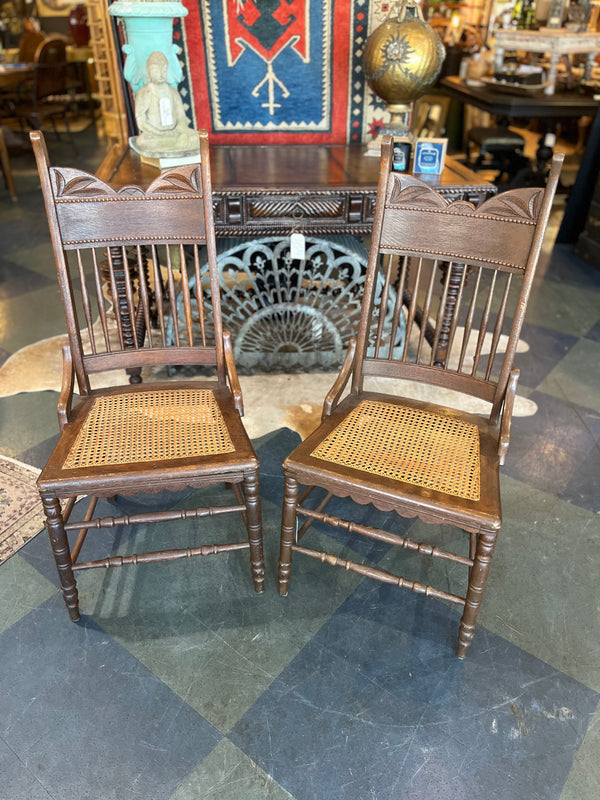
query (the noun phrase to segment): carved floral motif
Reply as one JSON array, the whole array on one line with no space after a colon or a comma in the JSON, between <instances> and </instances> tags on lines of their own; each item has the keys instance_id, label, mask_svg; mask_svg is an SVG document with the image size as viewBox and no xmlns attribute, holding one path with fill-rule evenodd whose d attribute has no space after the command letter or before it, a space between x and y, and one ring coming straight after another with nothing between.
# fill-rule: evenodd
<instances>
[{"instance_id":1,"label":"carved floral motif","mask_svg":"<svg viewBox=\"0 0 600 800\"><path fill-rule=\"evenodd\" d=\"M391 175L388 187L388 206L397 207L429 208L452 214L471 215L475 217L501 217L533 223L537 220L541 209L544 190L540 188L525 188L494 196L477 206L470 202L462 200L448 201L438 192L417 178L405 175Z\"/></svg>"},{"instance_id":2,"label":"carved floral motif","mask_svg":"<svg viewBox=\"0 0 600 800\"><path fill-rule=\"evenodd\" d=\"M51 168L50 173L56 199L62 201L88 199L103 197L118 199L122 199L134 197L154 197L168 195L192 195L196 197L201 194L202 181L198 165L188 165L175 168L164 172L154 180L145 192L138 186L126 186L116 190L90 173L70 168Z\"/></svg>"}]
</instances>

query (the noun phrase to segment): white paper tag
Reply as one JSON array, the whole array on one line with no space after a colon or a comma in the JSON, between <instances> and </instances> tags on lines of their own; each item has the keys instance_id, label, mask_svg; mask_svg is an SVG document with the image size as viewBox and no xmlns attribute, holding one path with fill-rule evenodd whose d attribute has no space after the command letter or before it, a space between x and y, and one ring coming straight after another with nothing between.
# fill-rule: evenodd
<instances>
[{"instance_id":1,"label":"white paper tag","mask_svg":"<svg viewBox=\"0 0 600 800\"><path fill-rule=\"evenodd\" d=\"M301 233L295 232L290 235L290 258L298 260L304 260L305 258L306 247L305 236Z\"/></svg>"},{"instance_id":2,"label":"white paper tag","mask_svg":"<svg viewBox=\"0 0 600 800\"><path fill-rule=\"evenodd\" d=\"M171 101L168 97L162 97L159 101L159 111L160 121L162 126L173 126L173 117Z\"/></svg>"}]
</instances>

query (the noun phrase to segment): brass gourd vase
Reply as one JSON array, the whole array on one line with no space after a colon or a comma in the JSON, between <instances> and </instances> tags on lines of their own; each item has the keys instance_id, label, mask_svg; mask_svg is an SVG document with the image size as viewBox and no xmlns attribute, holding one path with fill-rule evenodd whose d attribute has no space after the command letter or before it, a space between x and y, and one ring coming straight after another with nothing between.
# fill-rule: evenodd
<instances>
[{"instance_id":1,"label":"brass gourd vase","mask_svg":"<svg viewBox=\"0 0 600 800\"><path fill-rule=\"evenodd\" d=\"M392 120L384 131L395 135L405 135L408 131L407 119L410 113L411 103L428 90L435 82L440 72L445 56L445 48L435 30L424 21L421 9L414 0L404 0L393 5L385 21L370 34L366 43L363 59L366 80L373 92L385 101Z\"/></svg>"}]
</instances>

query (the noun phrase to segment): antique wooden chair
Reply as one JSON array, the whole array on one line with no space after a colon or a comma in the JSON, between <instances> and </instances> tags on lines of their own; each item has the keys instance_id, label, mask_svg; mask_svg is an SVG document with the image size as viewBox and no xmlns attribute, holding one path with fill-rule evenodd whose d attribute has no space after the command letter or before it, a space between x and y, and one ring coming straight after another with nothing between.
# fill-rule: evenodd
<instances>
[{"instance_id":1,"label":"antique wooden chair","mask_svg":"<svg viewBox=\"0 0 600 800\"><path fill-rule=\"evenodd\" d=\"M524 137L501 120L496 125L490 126L478 126L470 128L466 135L465 150L468 165L471 170L498 170L494 181L499 184L506 173L508 181L514 179L519 171L524 169L530 164L524 153L526 143Z\"/></svg>"},{"instance_id":2,"label":"antique wooden chair","mask_svg":"<svg viewBox=\"0 0 600 800\"><path fill-rule=\"evenodd\" d=\"M39 170L67 323L69 344L64 350L63 386L58 403L60 439L37 481L65 601L73 621L79 618L75 572L83 569L146 563L249 549L255 591L264 591L264 571L257 459L241 422L243 406L228 333L222 330L216 261L207 134L201 133L201 164L164 171L145 191L132 185L117 192L88 173L68 168L50 167L42 133L30 133ZM247 529L247 541L111 557L83 562L78 559L85 535L89 528L109 528L118 525L200 519L239 511ZM182 510L153 511L98 519L93 518L97 498L204 487L224 482L234 490L235 503ZM123 372L123 384L112 388L92 388L91 383L101 373L135 367L152 368L152 381L130 387ZM161 365L212 366L217 378L162 381ZM168 314L176 314L176 286L183 295L186 333L169 345L165 333ZM189 292L188 270L198 277L201 247L206 247L209 266L209 282L196 281L195 296ZM77 498L83 495L92 497L84 522L67 521ZM79 387L80 401L72 406L74 377ZM212 319L205 309L204 295L211 295ZM66 533L81 531L72 547ZM191 325L197 313L200 324Z\"/></svg>"},{"instance_id":3,"label":"antique wooden chair","mask_svg":"<svg viewBox=\"0 0 600 800\"><path fill-rule=\"evenodd\" d=\"M462 200L449 203L425 183L413 177L391 171L391 140L384 141L371 244L358 336L324 404L321 424L284 462L285 482L279 569L279 592L285 596L290 584L292 553L304 554L378 580L459 604L463 608L457 655L464 658L472 638L501 520L499 469L506 456L518 374L513 361L563 155L554 157L547 187L506 191L476 207ZM356 534L465 566L468 570L467 594L460 596L390 573L370 564L354 562L300 545L299 541L314 520ZM471 535L466 556L325 513L332 495L430 523L455 524ZM433 390L454 389L460 398L477 398L490 413L484 416L402 396L403 379L429 384ZM367 391L363 383L374 377L390 379L398 394ZM376 303L374 289L377 270L383 270L386 289ZM390 320L385 295L394 284L397 300ZM308 499L315 486L327 493L318 503ZM402 315L406 322L406 336L399 342L397 334ZM351 392L341 399L350 376ZM298 515L306 519L298 530ZM306 487L299 497L299 483Z\"/></svg>"},{"instance_id":4,"label":"antique wooden chair","mask_svg":"<svg viewBox=\"0 0 600 800\"><path fill-rule=\"evenodd\" d=\"M57 118L62 118L66 133L74 148L75 144L70 130L68 116L69 100L67 86L67 70L66 41L61 35L44 38L36 50L34 62L36 66L32 88L28 99L20 101L15 107L15 114L23 130L26 123L32 129L40 129L48 119L59 139L60 135L56 122Z\"/></svg>"},{"instance_id":5,"label":"antique wooden chair","mask_svg":"<svg viewBox=\"0 0 600 800\"><path fill-rule=\"evenodd\" d=\"M46 39L46 35L40 31L30 30L24 32L18 44L18 61L22 63L30 63L34 62L36 52L40 44Z\"/></svg>"},{"instance_id":6,"label":"antique wooden chair","mask_svg":"<svg viewBox=\"0 0 600 800\"><path fill-rule=\"evenodd\" d=\"M411 133L418 137L436 138L441 137L445 133L446 123L450 106L452 101L450 97L445 95L432 93L421 96L414 102L411 119Z\"/></svg>"}]
</instances>

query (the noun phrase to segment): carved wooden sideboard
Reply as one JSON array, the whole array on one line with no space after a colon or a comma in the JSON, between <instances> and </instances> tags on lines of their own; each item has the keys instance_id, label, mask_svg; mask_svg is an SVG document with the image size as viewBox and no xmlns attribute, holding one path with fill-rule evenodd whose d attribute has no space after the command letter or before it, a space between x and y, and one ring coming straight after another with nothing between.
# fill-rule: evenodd
<instances>
[{"instance_id":1,"label":"carved wooden sideboard","mask_svg":"<svg viewBox=\"0 0 600 800\"><path fill-rule=\"evenodd\" d=\"M297 229L316 235L353 234L360 236L370 233L379 169L379 158L364 155L364 145L326 145L238 146L229 145L211 147L211 169L213 185L215 227L218 236L259 236L285 234ZM447 158L443 174L420 176L449 199L467 199L477 204L496 193L496 187L451 158ZM147 186L159 175L157 169L141 163L140 159L125 146L115 145L96 173L100 179L116 187L128 184Z\"/></svg>"},{"instance_id":2,"label":"carved wooden sideboard","mask_svg":"<svg viewBox=\"0 0 600 800\"><path fill-rule=\"evenodd\" d=\"M379 170L379 158L364 155L364 146L284 146L275 147L257 146L217 146L210 149L214 215L219 254L219 271L224 325L232 332L237 366L241 371L331 368L341 363L350 337L356 333L368 254L358 239L371 232ZM478 204L496 193L497 188L449 157L442 175L422 177L449 200L468 200ZM116 189L129 184L146 187L159 176L158 169L142 164L138 156L122 146L115 145L99 169L96 176ZM294 231L305 233L306 257L296 260L290 254L289 234ZM126 319L126 297L119 298ZM134 370L133 381L139 380L139 370ZM251 296L253 303L241 302Z\"/></svg>"}]
</instances>

